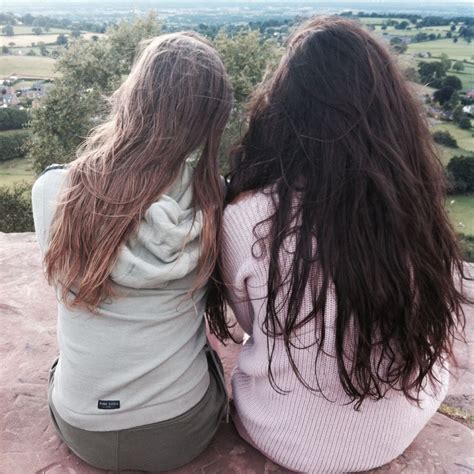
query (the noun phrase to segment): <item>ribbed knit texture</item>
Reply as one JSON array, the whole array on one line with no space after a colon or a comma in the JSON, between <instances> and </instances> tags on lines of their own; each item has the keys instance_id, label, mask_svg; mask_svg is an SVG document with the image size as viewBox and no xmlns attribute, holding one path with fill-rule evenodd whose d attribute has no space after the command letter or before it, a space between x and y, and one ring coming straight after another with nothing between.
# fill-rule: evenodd
<instances>
[{"instance_id":1,"label":"ribbed knit texture","mask_svg":"<svg viewBox=\"0 0 474 474\"><path fill-rule=\"evenodd\" d=\"M391 391L380 401L365 400L359 411L355 411L340 383L335 356L335 330L336 302L334 290L330 289L326 310L326 337L323 350L327 355L321 354L315 373L315 362L318 345L314 343L310 348L293 351L294 358L305 380L313 387L320 386L324 394L311 392L300 383L289 364L282 339L276 339L271 369L279 386L289 392L281 395L271 387L268 376L267 338L262 331L262 322L265 316L268 273L268 252L255 240L254 227L273 213L270 194L256 193L228 206L224 218L223 261L224 275L228 288L231 306L240 325L250 337L243 346L232 379L233 395L237 413L234 420L241 435L265 455L282 466L295 471L316 473L360 471L383 465L401 454L409 445L436 411L446 393L449 377L447 371L440 371L441 386L422 394L421 408L408 401L399 391ZM315 323L310 323L298 331L296 343L300 346L310 346L315 340ZM312 306L309 289L300 313L307 314ZM265 235L270 228L268 223L257 228L256 235ZM291 255L281 255L280 262L288 262Z\"/></svg>"}]
</instances>

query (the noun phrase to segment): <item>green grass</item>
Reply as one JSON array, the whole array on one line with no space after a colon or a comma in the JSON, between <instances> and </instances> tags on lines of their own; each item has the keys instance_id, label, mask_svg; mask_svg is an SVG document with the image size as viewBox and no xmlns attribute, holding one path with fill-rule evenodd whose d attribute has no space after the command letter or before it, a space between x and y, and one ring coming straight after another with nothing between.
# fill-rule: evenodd
<instances>
[{"instance_id":1,"label":"green grass","mask_svg":"<svg viewBox=\"0 0 474 474\"><path fill-rule=\"evenodd\" d=\"M8 47L11 42L15 43L15 46L24 48L31 47L32 43L42 42L46 44L56 44L58 34L48 34L36 35L27 35L5 36L0 36L0 47L4 45Z\"/></svg>"},{"instance_id":2,"label":"green grass","mask_svg":"<svg viewBox=\"0 0 474 474\"><path fill-rule=\"evenodd\" d=\"M472 43L470 44L460 38L457 43L453 43L452 39L440 39L438 40L421 42L417 43L412 43L408 45L408 52L414 54L422 52L430 52L434 56L439 56L443 53L447 54L450 59L457 60L465 60L463 59L472 60L474 57L474 48Z\"/></svg>"},{"instance_id":3,"label":"green grass","mask_svg":"<svg viewBox=\"0 0 474 474\"><path fill-rule=\"evenodd\" d=\"M461 72L456 72L451 69L447 74L457 76L462 82L463 87L463 91L467 92L474 89L474 65L468 64L464 64L465 69Z\"/></svg>"},{"instance_id":4,"label":"green grass","mask_svg":"<svg viewBox=\"0 0 474 474\"><path fill-rule=\"evenodd\" d=\"M43 78L51 78L57 75L54 71L55 64L55 60L49 57L31 56L0 56L0 78L5 78L14 75L22 77Z\"/></svg>"},{"instance_id":5,"label":"green grass","mask_svg":"<svg viewBox=\"0 0 474 474\"><path fill-rule=\"evenodd\" d=\"M455 156L461 156L459 155L468 156L473 156L474 152L459 148L454 148L446 147L441 145L437 145L440 151L440 157L443 164L445 166L449 163L450 159L454 157Z\"/></svg>"},{"instance_id":6,"label":"green grass","mask_svg":"<svg viewBox=\"0 0 474 474\"><path fill-rule=\"evenodd\" d=\"M474 195L455 195L451 196L448 196L447 203L447 210L453 224L457 232L474 236Z\"/></svg>"},{"instance_id":7,"label":"green grass","mask_svg":"<svg viewBox=\"0 0 474 474\"><path fill-rule=\"evenodd\" d=\"M14 34L15 36L20 35L29 35L34 34L33 31L33 27L29 26L14 26ZM66 29L56 28L50 28L50 30L49 31L44 33L51 34L70 33L70 30ZM43 31L45 31L44 28Z\"/></svg>"},{"instance_id":8,"label":"green grass","mask_svg":"<svg viewBox=\"0 0 474 474\"><path fill-rule=\"evenodd\" d=\"M474 129L469 130L465 130L461 129L453 123L440 123L434 125L431 127L432 131L448 131L457 141L459 148L467 151L474 152L474 136L473 138ZM461 152L456 154L462 154Z\"/></svg>"},{"instance_id":9,"label":"green grass","mask_svg":"<svg viewBox=\"0 0 474 474\"><path fill-rule=\"evenodd\" d=\"M35 176L31 162L25 158L21 158L19 159L9 160L5 162L0 162L0 187L3 186L13 187L14 182L25 181L31 184L35 181Z\"/></svg>"},{"instance_id":10,"label":"green grass","mask_svg":"<svg viewBox=\"0 0 474 474\"><path fill-rule=\"evenodd\" d=\"M376 17L372 17L368 18L359 18L359 19L363 24L372 25L381 25L386 22L390 20L399 21L397 22L407 21L410 23L409 21L401 18L395 18L397 17L392 18Z\"/></svg>"}]
</instances>

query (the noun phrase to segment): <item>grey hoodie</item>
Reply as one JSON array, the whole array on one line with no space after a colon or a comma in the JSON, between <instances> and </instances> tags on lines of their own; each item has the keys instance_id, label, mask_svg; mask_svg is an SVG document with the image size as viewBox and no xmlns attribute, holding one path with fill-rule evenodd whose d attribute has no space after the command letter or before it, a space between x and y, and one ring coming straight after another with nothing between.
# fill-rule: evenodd
<instances>
[{"instance_id":1,"label":"grey hoodie","mask_svg":"<svg viewBox=\"0 0 474 474\"><path fill-rule=\"evenodd\" d=\"M205 288L199 289L192 298L188 293L196 278L196 268L199 255L199 239L202 229L202 214L198 211L193 221L192 198L192 168L186 164L182 175L166 194L150 206L140 224L137 234L121 247L117 261L111 272L111 278L121 295L100 305L96 315L81 309L69 310L58 298L58 324L57 329L60 357L55 373L52 401L60 416L71 425L90 431L109 431L129 428L170 419L183 413L199 402L209 386L208 368L204 348L206 341L204 318ZM34 221L39 244L43 254L47 248L49 230L60 190L68 174L67 169L51 169L38 178L32 190Z\"/></svg>"}]
</instances>

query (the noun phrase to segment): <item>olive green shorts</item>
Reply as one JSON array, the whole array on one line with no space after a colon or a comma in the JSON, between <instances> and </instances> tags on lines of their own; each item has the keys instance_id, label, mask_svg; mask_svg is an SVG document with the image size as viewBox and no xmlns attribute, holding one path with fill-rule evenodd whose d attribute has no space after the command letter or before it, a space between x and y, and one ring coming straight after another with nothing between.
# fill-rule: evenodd
<instances>
[{"instance_id":1,"label":"olive green shorts","mask_svg":"<svg viewBox=\"0 0 474 474\"><path fill-rule=\"evenodd\" d=\"M172 419L122 430L100 432L83 430L67 423L59 416L51 401L51 394L54 381L54 372L57 360L50 371L48 397L51 418L60 438L77 456L87 463L98 468L117 471L122 470L163 471L180 467L190 462L206 448L213 438L223 417L227 404L227 397L223 380L223 369L216 353L212 354L208 350L207 354L210 376L210 385L203 398L190 410Z\"/></svg>"}]
</instances>

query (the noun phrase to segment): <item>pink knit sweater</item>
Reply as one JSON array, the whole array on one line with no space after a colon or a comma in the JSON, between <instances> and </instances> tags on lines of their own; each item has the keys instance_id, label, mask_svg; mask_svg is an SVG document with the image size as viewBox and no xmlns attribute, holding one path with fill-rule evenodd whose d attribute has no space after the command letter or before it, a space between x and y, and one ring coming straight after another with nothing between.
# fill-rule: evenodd
<instances>
[{"instance_id":1,"label":"pink knit sweater","mask_svg":"<svg viewBox=\"0 0 474 474\"><path fill-rule=\"evenodd\" d=\"M448 374L444 370L439 373L442 383L437 389L426 390L422 397L421 407L408 401L400 392L392 391L379 401L365 400L359 412L354 410L340 383L335 358L335 316L336 306L334 293L328 295L325 348L317 368L318 380L324 394L311 392L298 381L289 364L282 340L277 338L272 367L278 386L290 392L282 395L272 389L267 373L268 362L266 337L262 330L262 321L265 315L268 260L264 250L255 243L254 226L272 214L272 203L270 195L257 193L228 206L224 218L223 260L224 276L229 289L230 304L240 325L249 336L241 351L232 378L233 395L236 408L235 423L242 437L268 457L280 465L294 471L316 473L358 471L367 470L387 463L402 453L409 445L436 411L445 395L448 383ZM314 370L317 346L313 345L308 349L294 351L294 357L302 374L312 387L317 386ZM310 323L297 333L298 344L307 346L315 341L314 325ZM301 313L307 314L310 308L311 300L309 291ZM268 232L269 224L262 227L258 234ZM290 255L281 255L281 262L289 261ZM252 248L257 257L252 256Z\"/></svg>"}]
</instances>

